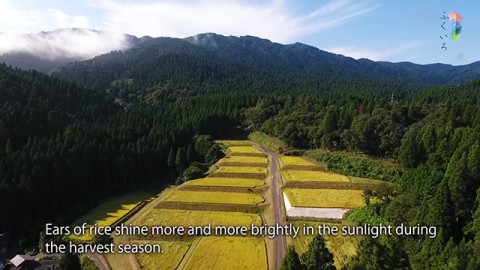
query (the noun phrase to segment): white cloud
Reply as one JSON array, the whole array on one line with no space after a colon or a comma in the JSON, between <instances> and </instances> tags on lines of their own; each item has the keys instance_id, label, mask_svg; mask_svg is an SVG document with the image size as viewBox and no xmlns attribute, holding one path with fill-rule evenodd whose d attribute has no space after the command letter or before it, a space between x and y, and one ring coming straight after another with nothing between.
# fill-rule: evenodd
<instances>
[{"instance_id":1,"label":"white cloud","mask_svg":"<svg viewBox=\"0 0 480 270\"><path fill-rule=\"evenodd\" d=\"M356 59L365 58L376 61L388 60L392 60L394 57L405 53L416 48L420 47L423 43L422 41L412 41L392 47L387 48L367 49L360 48L356 47L335 47L326 49L326 51L351 57ZM417 58L412 56L410 60Z\"/></svg>"},{"instance_id":2,"label":"white cloud","mask_svg":"<svg viewBox=\"0 0 480 270\"><path fill-rule=\"evenodd\" d=\"M91 0L90 4L95 7L104 10L106 14L104 24L106 28L112 31L129 33L139 35L186 37L200 33L211 32L228 35L252 35L270 39L279 42L290 42L304 34L320 32L337 26L351 19L371 11L378 7L365 4L359 4L352 0L331 0L324 5L306 15L299 15L294 12L286 1L272 0L254 3L240 0L217 1L211 0L192 0L187 3L173 0L166 0L158 2L142 2L130 0L126 1L110 0Z\"/></svg>"},{"instance_id":3,"label":"white cloud","mask_svg":"<svg viewBox=\"0 0 480 270\"><path fill-rule=\"evenodd\" d=\"M64 29L46 33L32 34L0 33L0 55L15 52L30 53L42 58L52 60L66 57L78 59L88 59L100 54L106 53L115 50L127 49L129 45L125 35L106 32L99 32L86 29Z\"/></svg>"}]
</instances>

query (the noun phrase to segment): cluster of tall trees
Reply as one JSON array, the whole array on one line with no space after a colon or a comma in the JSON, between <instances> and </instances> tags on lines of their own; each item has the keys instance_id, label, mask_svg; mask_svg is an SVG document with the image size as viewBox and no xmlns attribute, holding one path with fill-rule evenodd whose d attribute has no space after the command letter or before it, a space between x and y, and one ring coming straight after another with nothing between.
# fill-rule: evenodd
<instances>
[{"instance_id":1,"label":"cluster of tall trees","mask_svg":"<svg viewBox=\"0 0 480 270\"><path fill-rule=\"evenodd\" d=\"M211 162L220 155L218 147L212 140L220 136L232 136L238 133L239 122L236 116L240 108L250 103L250 99L234 95L200 96L183 97L171 100L148 96L131 101L118 102L118 97L103 91L93 90L43 75L34 71L28 72L12 69L0 64L0 217L0 231L8 231L29 241L25 244L34 244L46 221L67 224L103 199L152 184L165 185L174 183L174 179L196 162L197 167ZM212 134L212 136L196 136L199 134Z\"/></svg>"},{"instance_id":2,"label":"cluster of tall trees","mask_svg":"<svg viewBox=\"0 0 480 270\"><path fill-rule=\"evenodd\" d=\"M359 246L359 253L347 269L393 269L402 268L425 269L476 269L480 268L479 251L480 167L480 81L462 85L420 89L406 92L402 98L398 100L379 95L366 96L349 93L336 93L299 96L280 96L261 99L256 105L243 111L245 128L262 131L285 141L291 146L299 148L324 148L332 150L352 151L395 162L404 167L399 174L381 173L375 164L368 165L374 174L383 175L386 180L394 181L401 189L401 194L390 200L370 205L364 221L379 220L395 225L406 224L410 225L423 224L437 227L441 233L433 240L425 236L410 237L402 236L382 237L378 239L367 239ZM320 151L307 151L307 155L343 165L334 169L359 176L365 176L348 162L354 160Z\"/></svg>"},{"instance_id":3,"label":"cluster of tall trees","mask_svg":"<svg viewBox=\"0 0 480 270\"><path fill-rule=\"evenodd\" d=\"M326 247L324 238L320 235L316 235L309 244L307 249L300 257L293 246L289 246L281 267L282 270L335 270L333 255Z\"/></svg>"}]
</instances>

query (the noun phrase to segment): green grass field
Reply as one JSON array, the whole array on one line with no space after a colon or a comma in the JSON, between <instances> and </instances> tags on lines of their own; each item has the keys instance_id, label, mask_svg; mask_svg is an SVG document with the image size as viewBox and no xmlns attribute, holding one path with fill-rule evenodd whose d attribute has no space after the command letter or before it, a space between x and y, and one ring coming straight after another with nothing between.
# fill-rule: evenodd
<instances>
[{"instance_id":1,"label":"green grass field","mask_svg":"<svg viewBox=\"0 0 480 270\"><path fill-rule=\"evenodd\" d=\"M259 194L241 193L210 192L206 191L178 191L169 193L167 197L164 198L164 201L179 202L211 203L227 204L244 205L256 205L263 202L264 200L263 196Z\"/></svg>"},{"instance_id":2,"label":"green grass field","mask_svg":"<svg viewBox=\"0 0 480 270\"><path fill-rule=\"evenodd\" d=\"M329 189L283 189L288 198L291 204L296 207L308 207L331 208L356 208L363 207L365 204L362 194L364 192L360 190L351 190Z\"/></svg>"},{"instance_id":3,"label":"green grass field","mask_svg":"<svg viewBox=\"0 0 480 270\"><path fill-rule=\"evenodd\" d=\"M234 153L262 153L262 152L252 146L231 146L227 148Z\"/></svg>"},{"instance_id":4,"label":"green grass field","mask_svg":"<svg viewBox=\"0 0 480 270\"><path fill-rule=\"evenodd\" d=\"M205 178L188 181L183 185L190 186L206 186L229 187L241 187L252 188L261 186L265 183L261 180L254 179L232 178L224 178L209 177Z\"/></svg>"},{"instance_id":5,"label":"green grass field","mask_svg":"<svg viewBox=\"0 0 480 270\"><path fill-rule=\"evenodd\" d=\"M146 226L160 225L165 226L182 226L186 227L194 225L197 226L205 226L210 223L214 226L235 226L255 224L261 225L262 221L261 217L257 214L252 214L236 212L206 211L175 210L165 209L151 209L150 211L137 218L134 223L135 225Z\"/></svg>"},{"instance_id":6,"label":"green grass field","mask_svg":"<svg viewBox=\"0 0 480 270\"><path fill-rule=\"evenodd\" d=\"M226 162L247 163L268 163L268 159L264 157L245 156L227 156L221 160L221 163Z\"/></svg>"},{"instance_id":7,"label":"green grass field","mask_svg":"<svg viewBox=\"0 0 480 270\"><path fill-rule=\"evenodd\" d=\"M222 166L215 172L224 173L262 173L266 174L268 172L266 168L258 167L234 167L226 166Z\"/></svg>"},{"instance_id":8,"label":"green grass field","mask_svg":"<svg viewBox=\"0 0 480 270\"><path fill-rule=\"evenodd\" d=\"M282 173L286 181L312 181L335 182L350 182L349 178L343 175L333 173L329 173L320 171L298 170L283 170Z\"/></svg>"},{"instance_id":9,"label":"green grass field","mask_svg":"<svg viewBox=\"0 0 480 270\"><path fill-rule=\"evenodd\" d=\"M281 156L280 158L283 164L286 165L306 165L304 166L312 165L312 166L316 165L316 164L301 157L293 156Z\"/></svg>"},{"instance_id":10,"label":"green grass field","mask_svg":"<svg viewBox=\"0 0 480 270\"><path fill-rule=\"evenodd\" d=\"M253 269L257 270L267 269L267 260L265 244L263 238L253 237L203 237L186 264L184 270L199 270L222 269L236 270L237 269Z\"/></svg>"},{"instance_id":11,"label":"green grass field","mask_svg":"<svg viewBox=\"0 0 480 270\"><path fill-rule=\"evenodd\" d=\"M183 242L177 241L173 242L167 241L143 241L137 240L133 243L140 244L160 244L163 252L162 254L136 254L137 261L141 268L147 270L155 270L160 268L167 270L175 270L178 266L190 247L191 243L187 242Z\"/></svg>"},{"instance_id":12,"label":"green grass field","mask_svg":"<svg viewBox=\"0 0 480 270\"><path fill-rule=\"evenodd\" d=\"M75 221L72 226L77 226L86 223L89 225L110 226L125 215L134 208L142 201L149 201L154 198L152 194L144 192L138 192L108 200ZM82 236L76 236L72 234L69 238L73 240L82 241L88 241L92 240L93 236L86 234Z\"/></svg>"}]
</instances>

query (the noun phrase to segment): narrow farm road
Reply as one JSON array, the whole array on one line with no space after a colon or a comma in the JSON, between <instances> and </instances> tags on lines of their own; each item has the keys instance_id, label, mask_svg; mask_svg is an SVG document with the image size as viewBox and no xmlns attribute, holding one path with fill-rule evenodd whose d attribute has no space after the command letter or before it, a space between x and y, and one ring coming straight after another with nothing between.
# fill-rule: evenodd
<instances>
[{"instance_id":1,"label":"narrow farm road","mask_svg":"<svg viewBox=\"0 0 480 270\"><path fill-rule=\"evenodd\" d=\"M271 165L272 185L271 190L272 194L274 217L275 223L280 225L284 225L285 223L282 216L282 209L280 193L279 159L278 155L272 150L268 148L263 145L259 144L260 148L270 156L272 161ZM286 252L286 239L285 235L280 235L275 238L275 269L279 270L281 268L282 262Z\"/></svg>"}]
</instances>

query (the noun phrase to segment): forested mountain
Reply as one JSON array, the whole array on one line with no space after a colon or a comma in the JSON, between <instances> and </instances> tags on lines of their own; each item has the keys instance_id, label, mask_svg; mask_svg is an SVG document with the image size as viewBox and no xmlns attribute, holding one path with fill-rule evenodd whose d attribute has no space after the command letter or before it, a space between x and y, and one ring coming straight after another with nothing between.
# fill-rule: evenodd
<instances>
[{"instance_id":1,"label":"forested mountain","mask_svg":"<svg viewBox=\"0 0 480 270\"><path fill-rule=\"evenodd\" d=\"M29 241L34 240L47 221L67 224L101 200L120 193L134 190L150 183L161 185L174 184L174 179L190 162L209 160L210 149L203 147L193 151L197 134L211 134L215 136L234 136L237 132L239 110L254 103L255 97L237 94L183 97L178 99L147 98L133 102L125 107L115 104L113 96L105 92L84 88L72 83L50 78L37 72L25 72L0 65L0 217L0 231L8 231ZM181 157L188 153L189 157Z\"/></svg>"},{"instance_id":2,"label":"forested mountain","mask_svg":"<svg viewBox=\"0 0 480 270\"><path fill-rule=\"evenodd\" d=\"M162 38L149 40L127 51L111 53L60 68L50 77L39 73L15 70L0 64L0 217L0 231L11 231L32 242L47 220L65 224L103 198L141 187L151 183L170 184L186 168L185 160L207 162L212 153L200 144L212 145L211 138L230 138L248 131L261 131L284 140L291 147L303 149L320 148L360 153L379 159L385 159L399 166L403 174L385 179L396 182L401 191L389 200L380 201L364 209L364 221L380 220L387 224L434 225L438 227L438 235L434 240L424 236L406 238L394 236L362 241L357 255L347 269L480 269L480 80L474 80L457 85L431 86L476 78L476 63L466 67L420 66L406 63L392 64L353 59L324 52L302 44L282 45L253 37L227 37L211 34L205 34L185 39Z\"/></svg>"},{"instance_id":3,"label":"forested mountain","mask_svg":"<svg viewBox=\"0 0 480 270\"><path fill-rule=\"evenodd\" d=\"M418 85L458 83L480 78L480 65L476 63L468 66L455 67L447 65L419 65L402 63L396 64L381 62L377 63L366 59L357 60L339 55L332 54L307 45L297 43L289 45L282 45L252 36L236 37L211 34L201 34L186 39L166 38L157 38L143 43L129 50L98 56L91 60L62 67L55 75L63 79L76 80L95 88L104 89L109 87L111 83L120 80L135 79L150 86L164 84L168 81L187 83L193 87L209 90L221 88L267 92L290 89L305 90L336 90L365 88L381 90L387 85L401 86L402 90L405 86Z\"/></svg>"}]
</instances>

